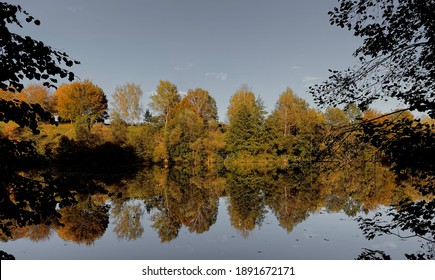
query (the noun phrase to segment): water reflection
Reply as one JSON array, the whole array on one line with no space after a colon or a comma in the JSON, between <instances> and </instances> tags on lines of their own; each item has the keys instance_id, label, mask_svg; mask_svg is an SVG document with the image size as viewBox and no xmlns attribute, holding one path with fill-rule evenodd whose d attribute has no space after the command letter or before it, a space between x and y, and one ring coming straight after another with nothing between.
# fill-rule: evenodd
<instances>
[{"instance_id":1,"label":"water reflection","mask_svg":"<svg viewBox=\"0 0 435 280\"><path fill-rule=\"evenodd\" d=\"M69 241L73 241L77 243L83 243L89 246L93 244L95 240L103 236L107 228L109 222L108 207L105 205L97 205L90 196L85 198L81 198L77 204L62 208L58 211L61 217L59 220L59 224L54 227L58 235L64 240Z\"/></svg>"},{"instance_id":2,"label":"water reflection","mask_svg":"<svg viewBox=\"0 0 435 280\"><path fill-rule=\"evenodd\" d=\"M247 166L236 166L225 169L209 169L194 167L168 169L156 167L149 167L121 180L105 182L97 179L80 179L58 175L50 176L35 172L24 172L22 177L33 181L33 187L22 182L8 185L8 199L3 200L1 204L9 206L1 211L1 237L3 242L25 238L37 242L48 242L54 231L63 240L91 246L105 234L114 234L118 239L132 242L143 238L145 228L143 221L146 214L161 243L172 243L184 228L192 233L203 234L209 231L217 222L219 202L222 197L227 197L227 212L232 227L246 239L254 229L262 226L268 213L272 213L282 228L289 234L312 214L320 211L334 213L342 211L350 217L356 217L384 205L398 204L405 199L412 202L421 199L421 194L412 187L409 181L398 185L395 177L386 167L370 162L363 164L357 162L347 168L334 164L300 164L283 168ZM430 254L434 233L433 213L428 210L420 217L427 226L418 233L422 236L429 236L425 255L407 254L408 258L434 258ZM392 207L393 222L388 223L390 233L394 226L408 230L416 225L404 222L412 220L413 212L409 212L407 217L398 217L404 213ZM384 228L374 228L374 219L360 219L362 230L369 236ZM362 252L357 258L368 258L389 257L385 252L361 248ZM113 224L113 233L107 231L110 219ZM11 257L8 253L2 252L2 257Z\"/></svg>"},{"instance_id":3,"label":"water reflection","mask_svg":"<svg viewBox=\"0 0 435 280\"><path fill-rule=\"evenodd\" d=\"M116 228L115 226L114 231L119 239L134 240L141 238L144 231L143 225L141 223L141 219L145 212L141 203L135 201L127 200L121 203L114 203L113 205L111 214L115 220Z\"/></svg>"}]
</instances>

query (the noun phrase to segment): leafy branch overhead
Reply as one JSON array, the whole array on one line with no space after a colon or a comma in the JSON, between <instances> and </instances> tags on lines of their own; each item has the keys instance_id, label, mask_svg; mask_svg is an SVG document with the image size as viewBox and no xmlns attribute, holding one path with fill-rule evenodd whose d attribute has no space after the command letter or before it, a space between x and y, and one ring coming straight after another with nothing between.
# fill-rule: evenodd
<instances>
[{"instance_id":1,"label":"leafy branch overhead","mask_svg":"<svg viewBox=\"0 0 435 280\"><path fill-rule=\"evenodd\" d=\"M355 102L361 110L366 110L373 101L395 99L405 104L409 109L426 113L435 118L435 0L417 0L410 1L400 0L386 0L382 1L368 0L351 1L347 0L339 0L340 6L329 12L331 25L335 25L353 31L354 36L363 38L363 44L353 53L359 60L361 65L342 71L329 70L332 74L325 83L309 88L319 105L329 104L333 106Z\"/></svg>"},{"instance_id":2,"label":"leafy branch overhead","mask_svg":"<svg viewBox=\"0 0 435 280\"><path fill-rule=\"evenodd\" d=\"M22 14L26 23L33 23L40 26L40 21L31 16L18 5L14 5L3 2L0 2L0 89L21 91L23 88L22 80L26 78L30 80L42 80L45 87L54 87L57 82L56 76L63 78L68 78L69 81L73 81L75 77L74 73L64 67L69 67L80 63L72 59L64 52L56 50L40 41L36 40L28 36L24 36L11 32L8 25L15 25L21 28L23 27L19 14Z\"/></svg>"}]
</instances>

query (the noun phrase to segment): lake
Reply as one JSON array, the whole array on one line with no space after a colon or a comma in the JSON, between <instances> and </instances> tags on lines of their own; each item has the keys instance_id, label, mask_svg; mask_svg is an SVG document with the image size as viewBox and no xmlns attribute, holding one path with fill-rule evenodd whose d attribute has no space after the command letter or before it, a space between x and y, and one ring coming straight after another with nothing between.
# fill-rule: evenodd
<instances>
[{"instance_id":1,"label":"lake","mask_svg":"<svg viewBox=\"0 0 435 280\"><path fill-rule=\"evenodd\" d=\"M55 203L47 199L47 212L40 215L37 222L27 223L24 227L9 222L10 237L3 232L0 250L19 259L116 259L321 259L349 260L358 258L363 253L383 252L393 259L406 259L406 254L421 252L421 245L430 253L433 247L421 238L401 238L412 234L407 230L397 229L398 236L387 233L369 240L364 234L357 219L379 217L388 222L387 212L396 213L389 205L394 204L405 196L418 197L413 189L398 188L388 177L388 170L378 170L375 177L369 176L372 183L368 185L362 173L346 170L341 175L336 171L328 173L317 168L291 168L287 170L272 168L241 168L218 170L198 170L186 168L167 169L155 167L142 170L133 176L116 183L97 181L92 191L79 193L76 188L73 193L76 201L66 203L57 197Z\"/></svg>"}]
</instances>

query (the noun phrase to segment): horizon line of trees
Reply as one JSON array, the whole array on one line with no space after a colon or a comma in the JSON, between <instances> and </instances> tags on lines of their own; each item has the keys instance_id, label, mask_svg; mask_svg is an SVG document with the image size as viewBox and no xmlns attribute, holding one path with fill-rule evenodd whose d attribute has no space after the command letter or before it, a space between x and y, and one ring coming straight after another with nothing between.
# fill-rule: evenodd
<instances>
[{"instance_id":1,"label":"horizon line of trees","mask_svg":"<svg viewBox=\"0 0 435 280\"><path fill-rule=\"evenodd\" d=\"M329 153L354 149L364 144L353 135L342 138L332 137L341 134L354 134L353 129L358 122L373 120L382 120L382 114L372 109L361 112L355 104L351 103L343 108L329 107L323 112L310 107L306 100L299 97L289 88L282 92L274 108L270 113L266 112L262 100L258 97L244 84L231 97L227 111L228 123L219 122L216 101L206 90L199 88L189 91L182 97L176 85L168 81L159 81L148 108L145 111L140 102L143 92L138 84L128 83L117 87L112 95L110 114L110 129L113 141L122 144L132 143L138 154L147 162L168 164L172 162L214 163L225 160L240 162L266 162L275 161L283 163L305 161L318 161L324 159L324 153ZM90 137L92 125L109 119L108 99L102 89L89 80L60 85L54 93L41 85L31 84L17 94L0 90L0 98L8 100L16 99L33 104L40 104L43 109L58 117L58 121L74 123L77 140L84 140ZM128 125L142 125L141 132L133 139L128 140ZM414 119L409 110L390 115L389 119L400 118Z\"/></svg>"}]
</instances>

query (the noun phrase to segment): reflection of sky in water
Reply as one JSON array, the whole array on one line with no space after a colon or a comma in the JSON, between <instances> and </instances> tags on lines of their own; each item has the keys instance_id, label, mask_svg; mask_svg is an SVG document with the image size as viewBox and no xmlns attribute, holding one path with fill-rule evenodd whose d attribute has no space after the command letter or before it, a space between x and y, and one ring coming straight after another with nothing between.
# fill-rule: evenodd
<instances>
[{"instance_id":1,"label":"reflection of sky in water","mask_svg":"<svg viewBox=\"0 0 435 280\"><path fill-rule=\"evenodd\" d=\"M258 226L245 237L231 225L228 213L227 198L221 198L217 220L210 230L201 234L191 233L186 227L182 227L177 238L168 243L161 243L157 233L150 220L150 214L145 214L142 219L144 230L143 237L133 241L119 240L113 231L115 226L112 219L104 236L94 242L92 246L65 241L61 239L53 231L50 240L36 243L26 239L21 239L1 244L0 249L14 256L18 259L354 259L362 252L362 248L385 250L394 259L404 259L404 253L415 252L421 244L418 239L409 239L405 241L393 236L382 236L370 241L366 240L358 226L356 221L341 212L332 214L324 211L312 215L300 224L296 225L289 235L285 229L280 227L275 216L269 212L260 227Z\"/></svg>"}]
</instances>

